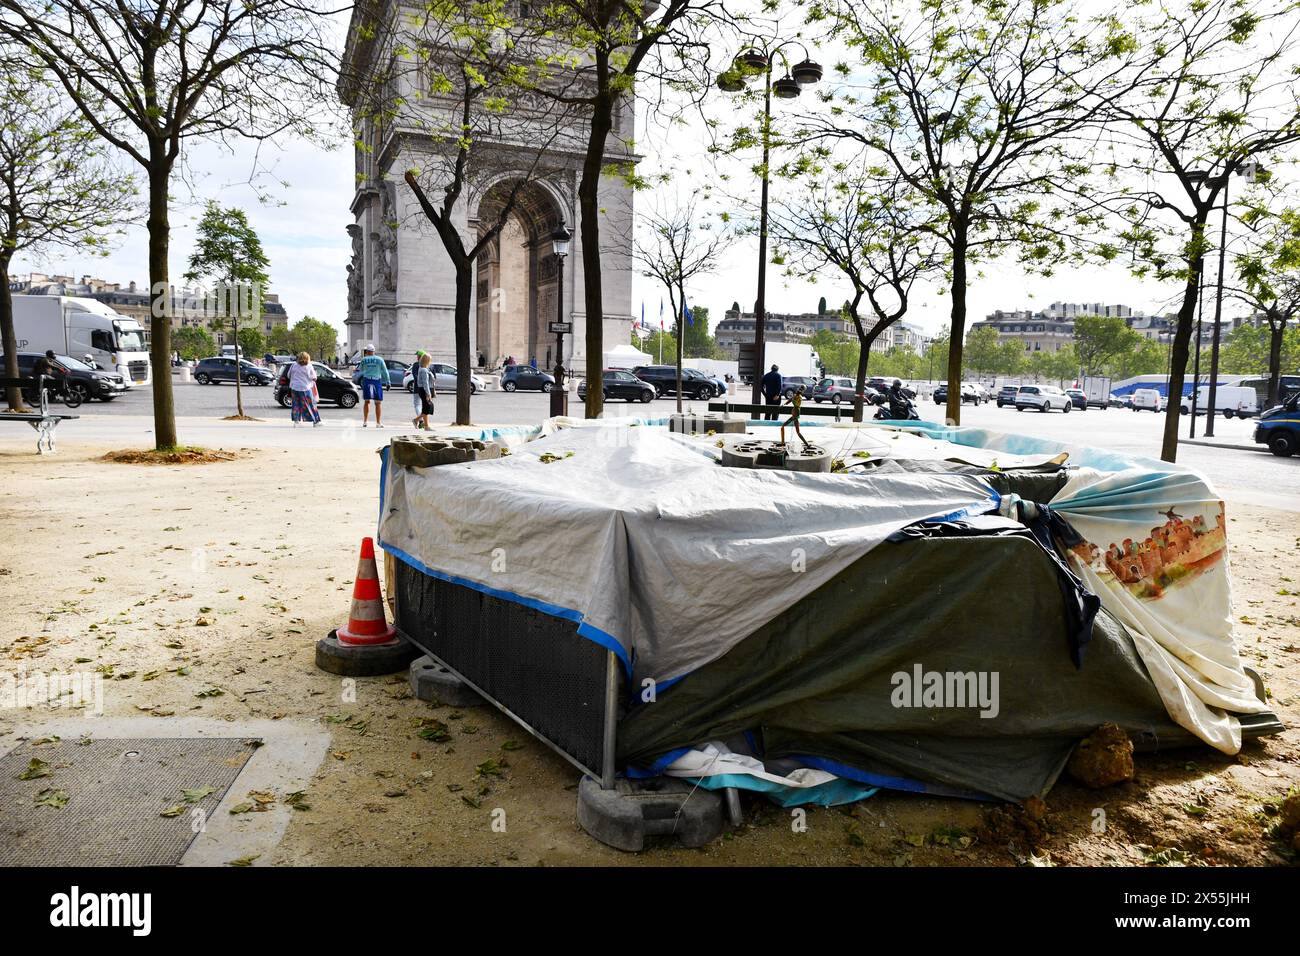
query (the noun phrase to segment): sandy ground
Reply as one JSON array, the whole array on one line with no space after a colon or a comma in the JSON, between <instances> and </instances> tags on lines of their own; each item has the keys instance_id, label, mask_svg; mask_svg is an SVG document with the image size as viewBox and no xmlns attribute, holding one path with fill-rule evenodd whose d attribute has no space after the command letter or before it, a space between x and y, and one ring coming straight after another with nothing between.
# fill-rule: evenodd
<instances>
[{"instance_id":1,"label":"sandy ground","mask_svg":"<svg viewBox=\"0 0 1300 956\"><path fill-rule=\"evenodd\" d=\"M810 809L801 829L788 811L747 799L746 824L705 849L687 850L665 842L636 857L605 848L581 833L573 815L578 772L494 710L431 707L410 696L404 675L357 680L354 702L339 679L314 668L313 642L345 619L360 537L375 529L378 458L361 448L250 450L241 461L170 467L109 464L95 459L109 449L65 446L57 458L39 459L17 443L0 444L0 600L8 625L0 639L0 671L103 670L107 716L226 720L236 735L245 721L281 721L330 734L329 747L282 839L264 848L254 864L713 865L717 864L1012 865L1030 860L1058 865L1183 861L1207 864L1274 864L1286 861L1269 835L1272 809L1289 788L1300 784L1300 730L1251 744L1235 759L1203 747L1138 758L1137 780L1102 791L1088 791L1063 778L1039 821L987 804L883 793L852 808ZM1291 728L1300 727L1300 527L1296 514L1233 504L1229 508L1239 639L1246 657L1264 676L1278 713ZM0 753L19 743L19 728L41 724L42 710L0 711ZM450 742L430 743L416 733L428 717L451 727ZM218 812L246 799L238 781ZM478 772L489 759L503 767L500 776Z\"/></svg>"}]
</instances>

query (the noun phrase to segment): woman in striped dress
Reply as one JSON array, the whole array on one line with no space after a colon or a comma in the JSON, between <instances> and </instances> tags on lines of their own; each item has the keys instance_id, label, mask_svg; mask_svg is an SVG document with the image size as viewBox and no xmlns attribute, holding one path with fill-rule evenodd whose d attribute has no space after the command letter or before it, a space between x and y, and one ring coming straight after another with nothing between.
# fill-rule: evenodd
<instances>
[{"instance_id":1,"label":"woman in striped dress","mask_svg":"<svg viewBox=\"0 0 1300 956\"><path fill-rule=\"evenodd\" d=\"M317 376L308 351L299 352L296 362L289 369L288 382L292 395L291 418L295 426L302 421L311 421L316 428L322 424L316 405L316 382Z\"/></svg>"}]
</instances>

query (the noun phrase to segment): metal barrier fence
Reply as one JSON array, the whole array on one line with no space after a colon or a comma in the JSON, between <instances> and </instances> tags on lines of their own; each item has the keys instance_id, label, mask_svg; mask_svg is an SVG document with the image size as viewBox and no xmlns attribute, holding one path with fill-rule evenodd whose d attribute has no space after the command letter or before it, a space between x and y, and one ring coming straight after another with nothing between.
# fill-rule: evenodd
<instances>
[{"instance_id":1,"label":"metal barrier fence","mask_svg":"<svg viewBox=\"0 0 1300 956\"><path fill-rule=\"evenodd\" d=\"M452 672L531 733L608 788L613 786L615 767L615 739L622 674L617 656L577 633L577 624L532 608L428 575L400 560L396 564L396 625L405 637Z\"/></svg>"}]
</instances>

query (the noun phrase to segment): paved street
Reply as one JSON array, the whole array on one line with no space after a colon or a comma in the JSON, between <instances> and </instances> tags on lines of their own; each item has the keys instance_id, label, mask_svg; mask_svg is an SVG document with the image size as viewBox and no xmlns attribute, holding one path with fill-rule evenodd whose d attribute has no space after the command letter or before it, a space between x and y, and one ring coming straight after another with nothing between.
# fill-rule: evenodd
<instances>
[{"instance_id":1,"label":"paved street","mask_svg":"<svg viewBox=\"0 0 1300 956\"><path fill-rule=\"evenodd\" d=\"M534 424L549 415L549 395L538 392L507 392L490 391L472 397L472 411L475 422L498 424ZM184 384L177 382L174 388L177 417L222 417L235 412L235 387L231 384L212 385ZM109 403L94 401L82 405L77 411L83 415L150 415L152 406L152 388L134 389ZM275 403L273 386L243 386L244 413L257 417L288 421L289 412ZM675 399L667 397L648 404L615 402L610 405L615 415L626 411L638 416L669 414L675 409ZM410 421L412 404L408 393L398 390L388 393L385 409L395 422ZM323 403L321 410L324 417L335 420L362 422L361 407L347 410ZM436 396L434 421L446 421L454 407L455 394L440 392ZM575 408L580 404L574 394L569 401ZM706 403L694 403L702 411Z\"/></svg>"},{"instance_id":2,"label":"paved street","mask_svg":"<svg viewBox=\"0 0 1300 956\"><path fill-rule=\"evenodd\" d=\"M406 393L397 392L386 402L389 428L361 430L361 410L322 406L326 428L290 429L288 411L276 405L271 387L244 388L245 413L263 420L246 424L220 421L234 411L234 386L177 385L174 393L182 442L212 446L315 447L378 447L390 438L394 429L409 429L411 407ZM1022 412L989 403L962 408L963 424L1084 444L1152 458L1158 457L1163 416L1124 409L1093 410L1069 414ZM1265 451L1181 444L1179 461L1203 471L1228 499L1300 512L1300 459L1279 459ZM83 419L65 424L59 431L59 441L147 445L152 439L151 392L142 388L109 403L89 402L77 410ZM538 393L484 392L472 398L473 420L480 425L533 425L549 415L549 396ZM1216 439L1230 445L1252 446L1253 421L1216 419ZM671 397L644 404L611 403L609 415L669 416L676 406ZM448 421L454 396L439 393L434 423ZM12 428L1 434L0 441L28 443L30 436ZM918 407L923 418L935 419L940 407L923 400ZM1197 419L1198 438L1203 435L1205 419ZM698 402L686 406L703 412L707 403ZM581 409L575 398L571 405L575 412ZM1180 433L1187 435L1186 419Z\"/></svg>"}]
</instances>

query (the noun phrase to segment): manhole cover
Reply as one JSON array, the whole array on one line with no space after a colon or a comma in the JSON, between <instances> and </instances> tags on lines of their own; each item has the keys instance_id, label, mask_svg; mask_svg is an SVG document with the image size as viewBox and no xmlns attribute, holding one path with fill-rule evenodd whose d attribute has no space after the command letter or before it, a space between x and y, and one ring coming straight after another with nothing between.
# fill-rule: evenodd
<instances>
[{"instance_id":1,"label":"manhole cover","mask_svg":"<svg viewBox=\"0 0 1300 956\"><path fill-rule=\"evenodd\" d=\"M24 744L0 758L0 865L79 866L157 866L177 864L202 827L197 824L213 812L256 748L245 738L186 738L178 739L106 739L83 742L65 740L41 745ZM19 780L35 759L43 762L29 780ZM161 815L177 806L184 808L174 816Z\"/></svg>"}]
</instances>

